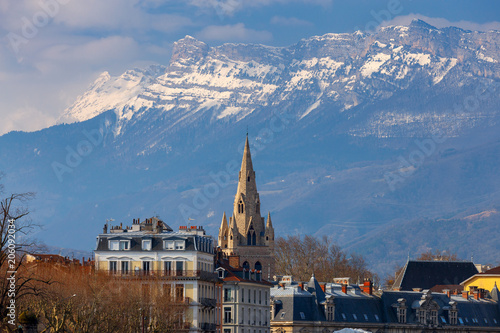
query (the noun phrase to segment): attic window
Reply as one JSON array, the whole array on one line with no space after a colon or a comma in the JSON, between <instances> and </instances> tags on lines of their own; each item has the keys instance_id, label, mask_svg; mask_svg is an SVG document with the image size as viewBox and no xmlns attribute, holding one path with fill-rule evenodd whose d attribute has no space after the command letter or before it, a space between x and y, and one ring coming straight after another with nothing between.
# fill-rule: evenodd
<instances>
[{"instance_id":1,"label":"attic window","mask_svg":"<svg viewBox=\"0 0 500 333\"><path fill-rule=\"evenodd\" d=\"M300 312L300 316L302 320L305 320L305 316L304 312Z\"/></svg>"},{"instance_id":2,"label":"attic window","mask_svg":"<svg viewBox=\"0 0 500 333\"><path fill-rule=\"evenodd\" d=\"M380 321L379 317L376 313L375 316L375 317L377 321Z\"/></svg>"},{"instance_id":3,"label":"attic window","mask_svg":"<svg viewBox=\"0 0 500 333\"><path fill-rule=\"evenodd\" d=\"M358 319L356 314L353 314L354 321L355 319L357 322Z\"/></svg>"},{"instance_id":4,"label":"attic window","mask_svg":"<svg viewBox=\"0 0 500 333\"><path fill-rule=\"evenodd\" d=\"M368 321L368 317L365 313L364 315L365 321Z\"/></svg>"},{"instance_id":5,"label":"attic window","mask_svg":"<svg viewBox=\"0 0 500 333\"><path fill-rule=\"evenodd\" d=\"M341 314L344 321L347 320L346 315L343 313Z\"/></svg>"}]
</instances>

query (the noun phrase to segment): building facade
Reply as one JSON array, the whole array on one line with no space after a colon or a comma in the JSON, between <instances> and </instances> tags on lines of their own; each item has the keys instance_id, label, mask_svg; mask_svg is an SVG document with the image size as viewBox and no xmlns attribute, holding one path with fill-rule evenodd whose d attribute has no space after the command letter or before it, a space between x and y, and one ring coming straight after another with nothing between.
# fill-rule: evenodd
<instances>
[{"instance_id":1,"label":"building facade","mask_svg":"<svg viewBox=\"0 0 500 333\"><path fill-rule=\"evenodd\" d=\"M293 282L292 277L284 277L277 287L271 288L271 332L276 333L331 333L346 328L357 328L372 332L404 333L437 332L500 332L500 309L498 301L478 293L471 296L468 292L452 295L449 290L442 293L433 293L428 290L422 291L385 291L377 295L373 294L371 282L367 280L361 285L351 285L331 283L319 283L313 276L308 283Z\"/></svg>"},{"instance_id":2,"label":"building facade","mask_svg":"<svg viewBox=\"0 0 500 333\"><path fill-rule=\"evenodd\" d=\"M218 275L223 281L222 311L223 315L222 321L223 329L223 333L270 333L270 314L269 309L270 291L272 284L262 279L262 275L260 271L253 269L248 270L242 267L238 267L239 258L232 256L231 260L220 257L217 261L217 270ZM230 262L235 263L237 267L230 266Z\"/></svg>"},{"instance_id":3,"label":"building facade","mask_svg":"<svg viewBox=\"0 0 500 333\"><path fill-rule=\"evenodd\" d=\"M241 167L238 178L238 186L233 205L233 211L228 221L225 212L219 230L218 245L226 255L235 255L239 256L243 267L247 269L255 269L261 271L267 279L274 275L274 230L269 212L265 220L261 215L261 204L259 195L256 184L256 175L253 167L248 138L247 135Z\"/></svg>"},{"instance_id":4,"label":"building facade","mask_svg":"<svg viewBox=\"0 0 500 333\"><path fill-rule=\"evenodd\" d=\"M145 290L149 290L153 283L162 283L162 291L165 295L186 304L188 308L183 319L188 324L190 332L220 332L220 299L222 284L214 272L214 246L213 239L206 235L202 227L180 227L179 231L175 232L167 225L156 217L142 221L134 219L132 227L114 226L108 231L108 225L103 228L103 233L97 236L97 243L95 253L95 269L99 272L104 272L115 278L126 280L131 283L140 283Z\"/></svg>"},{"instance_id":5,"label":"building facade","mask_svg":"<svg viewBox=\"0 0 500 333\"><path fill-rule=\"evenodd\" d=\"M493 268L481 273L476 274L467 279L460 284L464 286L465 290L473 292L477 289L478 291L482 289L492 293L494 290L496 294L498 290L498 285L500 285L500 266Z\"/></svg>"}]
</instances>

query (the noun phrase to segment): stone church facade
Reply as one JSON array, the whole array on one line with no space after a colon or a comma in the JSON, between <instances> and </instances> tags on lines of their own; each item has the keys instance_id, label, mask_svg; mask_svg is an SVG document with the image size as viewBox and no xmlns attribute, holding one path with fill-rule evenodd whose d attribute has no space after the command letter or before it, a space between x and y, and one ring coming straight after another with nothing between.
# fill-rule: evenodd
<instances>
[{"instance_id":1,"label":"stone church facade","mask_svg":"<svg viewBox=\"0 0 500 333\"><path fill-rule=\"evenodd\" d=\"M249 144L247 135L241 167L239 174L238 186L233 205L233 212L228 221L225 212L219 230L218 245L226 256L239 256L239 265L247 269L254 269L262 271L263 278L270 279L274 274L274 230L269 212L266 219L261 216L261 204L256 184L255 172L253 168Z\"/></svg>"}]
</instances>

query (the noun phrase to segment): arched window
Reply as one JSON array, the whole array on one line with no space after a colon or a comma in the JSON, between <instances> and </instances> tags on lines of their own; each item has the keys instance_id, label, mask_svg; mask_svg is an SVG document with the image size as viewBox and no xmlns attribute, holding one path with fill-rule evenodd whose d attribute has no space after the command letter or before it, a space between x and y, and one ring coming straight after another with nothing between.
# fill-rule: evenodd
<instances>
[{"instance_id":1,"label":"arched window","mask_svg":"<svg viewBox=\"0 0 500 333\"><path fill-rule=\"evenodd\" d=\"M255 264L255 266L254 266L256 270L262 271L262 265L258 260Z\"/></svg>"},{"instance_id":2,"label":"arched window","mask_svg":"<svg viewBox=\"0 0 500 333\"><path fill-rule=\"evenodd\" d=\"M255 231L253 227L253 225L251 225L249 230L247 234L247 245L256 245L256 235Z\"/></svg>"},{"instance_id":3,"label":"arched window","mask_svg":"<svg viewBox=\"0 0 500 333\"><path fill-rule=\"evenodd\" d=\"M251 269L250 268L250 266L248 262L246 260L242 265L243 268L247 270Z\"/></svg>"},{"instance_id":4,"label":"arched window","mask_svg":"<svg viewBox=\"0 0 500 333\"><path fill-rule=\"evenodd\" d=\"M247 179L248 182L250 182L250 176L248 176Z\"/></svg>"},{"instance_id":5,"label":"arched window","mask_svg":"<svg viewBox=\"0 0 500 333\"><path fill-rule=\"evenodd\" d=\"M238 204L238 213L244 213L244 205L241 199Z\"/></svg>"}]
</instances>

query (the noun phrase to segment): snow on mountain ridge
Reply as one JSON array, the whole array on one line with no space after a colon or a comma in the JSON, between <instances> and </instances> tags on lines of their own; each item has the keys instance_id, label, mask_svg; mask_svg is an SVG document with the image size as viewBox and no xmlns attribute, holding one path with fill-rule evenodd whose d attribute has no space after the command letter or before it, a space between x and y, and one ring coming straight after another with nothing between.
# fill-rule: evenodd
<instances>
[{"instance_id":1,"label":"snow on mountain ridge","mask_svg":"<svg viewBox=\"0 0 500 333\"><path fill-rule=\"evenodd\" d=\"M108 73L103 73L84 95L80 96L74 104L66 110L65 115L81 122L113 108L118 116L118 134L129 121L153 111L152 116L157 117L168 114L171 119L166 126L172 128L185 121L191 122L206 113L214 121L229 117L239 121L258 109L272 105L285 105L293 107L298 119L308 118L326 105L341 112L349 110L358 105L390 98L396 91L408 89L415 82L428 82L429 86L440 84L452 71L471 71L467 61L480 62L486 69L476 69L472 75L494 78L498 64L498 34L472 33L460 30L447 37L443 30L416 20L407 27L387 27L374 34L355 33L331 34L310 37L288 47L273 47L256 44L228 44L212 47L188 35L174 44L174 50L169 66L156 70L131 70L118 77L110 77ZM404 125L397 116L386 112L387 119L377 119L377 133L388 136L391 124ZM473 44L482 45L479 52L471 48ZM423 120L433 119L432 115L427 115Z\"/></svg>"}]
</instances>

